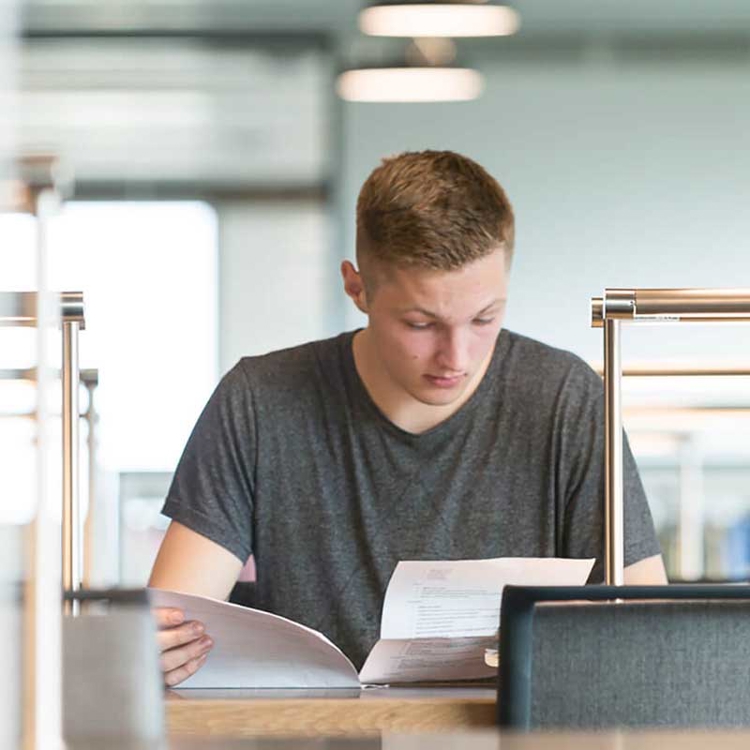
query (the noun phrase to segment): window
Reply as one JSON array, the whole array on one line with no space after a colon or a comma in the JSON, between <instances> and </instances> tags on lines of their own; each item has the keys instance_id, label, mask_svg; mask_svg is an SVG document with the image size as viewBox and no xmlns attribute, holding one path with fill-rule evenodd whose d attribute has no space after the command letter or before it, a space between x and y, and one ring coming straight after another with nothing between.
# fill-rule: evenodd
<instances>
[{"instance_id":1,"label":"window","mask_svg":"<svg viewBox=\"0 0 750 750\"><path fill-rule=\"evenodd\" d=\"M99 370L99 386L97 392L99 466L108 473L118 474L124 471L172 471L190 431L217 380L217 289L218 257L216 216L212 208L200 202L118 203L69 203L49 224L47 284L53 290L84 291L86 328L80 335L80 367ZM33 488L29 487L26 456L32 449L28 425L7 413L32 410L34 399L22 385L5 380L0 387L0 445L9 466L18 468L3 480L4 513L17 523L28 519ZM0 287L4 290L34 289L36 279L33 218L9 214L0 218ZM0 368L30 367L34 362L34 339L32 330L3 329Z\"/></svg>"}]
</instances>

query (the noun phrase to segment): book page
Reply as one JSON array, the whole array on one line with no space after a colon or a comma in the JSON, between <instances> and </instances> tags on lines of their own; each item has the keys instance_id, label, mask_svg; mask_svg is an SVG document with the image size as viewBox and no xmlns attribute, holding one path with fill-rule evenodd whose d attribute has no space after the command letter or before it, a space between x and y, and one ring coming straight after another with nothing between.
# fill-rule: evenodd
<instances>
[{"instance_id":1,"label":"book page","mask_svg":"<svg viewBox=\"0 0 750 750\"><path fill-rule=\"evenodd\" d=\"M502 590L506 584L523 585L581 585L586 582L594 563L594 559L584 560L553 558L497 558L481 560L438 561L403 561L398 564L391 578L386 593L381 624L381 639L445 638L494 636L498 630Z\"/></svg>"},{"instance_id":2,"label":"book page","mask_svg":"<svg viewBox=\"0 0 750 750\"><path fill-rule=\"evenodd\" d=\"M185 611L186 620L197 620L203 623L214 644L204 665L198 672L180 684L179 688L360 688L356 670L344 654L321 633L279 616L213 599L156 589L149 589L152 606L177 607Z\"/></svg>"}]
</instances>

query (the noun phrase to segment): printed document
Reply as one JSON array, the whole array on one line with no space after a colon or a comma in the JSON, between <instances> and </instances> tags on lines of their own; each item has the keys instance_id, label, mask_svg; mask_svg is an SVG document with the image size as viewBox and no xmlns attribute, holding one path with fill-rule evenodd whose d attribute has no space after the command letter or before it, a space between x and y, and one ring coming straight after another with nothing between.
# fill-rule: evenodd
<instances>
[{"instance_id":1,"label":"printed document","mask_svg":"<svg viewBox=\"0 0 750 750\"><path fill-rule=\"evenodd\" d=\"M362 683L420 682L439 679L449 681L487 678L496 674L496 670L486 664L484 659L485 649L496 647L503 585L581 585L585 583L595 561L553 558L497 558L472 561L399 562L386 590L379 640L372 649L360 673Z\"/></svg>"},{"instance_id":2,"label":"printed document","mask_svg":"<svg viewBox=\"0 0 750 750\"><path fill-rule=\"evenodd\" d=\"M177 606L185 611L186 619L202 621L215 644L204 666L179 688L350 688L362 685L439 681L473 680L495 676L497 670L485 664L485 649L496 647L502 591L505 585L582 585L587 579L595 561L552 558L498 558L481 560L439 561L405 561L398 564L386 589L379 640L370 653L359 675L347 657L321 633L279 616L199 596L151 589L152 606Z\"/></svg>"}]
</instances>

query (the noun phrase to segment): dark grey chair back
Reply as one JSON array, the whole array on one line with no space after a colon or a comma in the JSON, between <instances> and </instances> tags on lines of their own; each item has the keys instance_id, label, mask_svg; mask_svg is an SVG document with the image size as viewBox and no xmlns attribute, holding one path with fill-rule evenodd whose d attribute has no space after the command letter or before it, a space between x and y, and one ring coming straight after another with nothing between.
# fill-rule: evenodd
<instances>
[{"instance_id":1,"label":"dark grey chair back","mask_svg":"<svg viewBox=\"0 0 750 750\"><path fill-rule=\"evenodd\" d=\"M668 727L750 727L750 586L683 585L650 587L505 587L501 614L498 722L502 727L525 730L563 728L582 729Z\"/></svg>"}]
</instances>

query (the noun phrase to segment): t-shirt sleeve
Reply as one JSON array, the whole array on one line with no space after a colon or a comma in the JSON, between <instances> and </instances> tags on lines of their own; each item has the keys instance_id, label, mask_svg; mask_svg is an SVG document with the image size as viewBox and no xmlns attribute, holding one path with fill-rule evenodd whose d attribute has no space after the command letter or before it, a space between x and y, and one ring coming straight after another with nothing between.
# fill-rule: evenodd
<instances>
[{"instance_id":1,"label":"t-shirt sleeve","mask_svg":"<svg viewBox=\"0 0 750 750\"><path fill-rule=\"evenodd\" d=\"M596 562L589 581L600 582L604 580L604 512L605 478L604 452L605 446L604 397L602 380L582 361L568 376L561 397L559 436L560 446L558 480L561 485L558 489L558 497L564 498L563 521L563 547L565 556L574 558L595 557ZM624 435L623 446L624 492L624 562L626 566L661 552L644 489L626 435Z\"/></svg>"},{"instance_id":2,"label":"t-shirt sleeve","mask_svg":"<svg viewBox=\"0 0 750 750\"><path fill-rule=\"evenodd\" d=\"M190 436L176 470L162 511L165 515L222 546L244 563L253 551L252 526L256 445L255 419L251 387L240 362L224 376L203 410Z\"/></svg>"}]
</instances>

